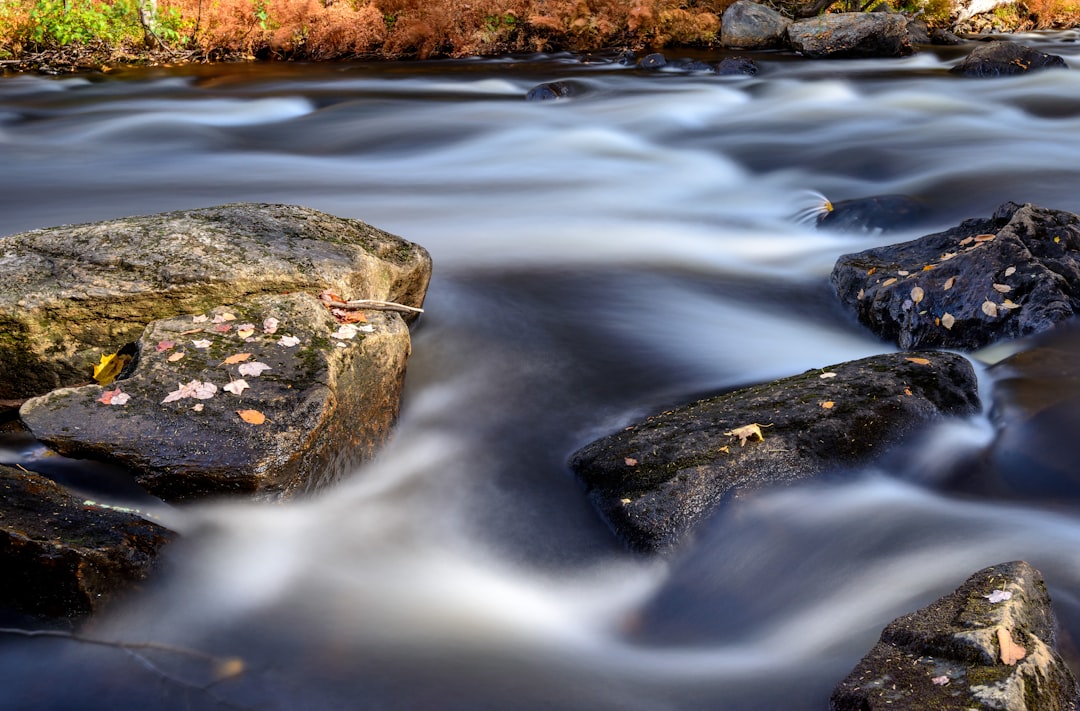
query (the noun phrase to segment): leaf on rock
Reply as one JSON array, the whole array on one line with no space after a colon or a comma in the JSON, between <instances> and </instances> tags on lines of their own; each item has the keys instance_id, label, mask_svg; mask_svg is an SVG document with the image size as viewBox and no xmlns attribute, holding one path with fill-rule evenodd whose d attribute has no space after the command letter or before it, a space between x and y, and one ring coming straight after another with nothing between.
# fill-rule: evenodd
<instances>
[{"instance_id":1,"label":"leaf on rock","mask_svg":"<svg viewBox=\"0 0 1080 711\"><path fill-rule=\"evenodd\" d=\"M897 273L900 276L905 276L905 277L910 275L910 271L906 270L898 270Z\"/></svg>"},{"instance_id":2,"label":"leaf on rock","mask_svg":"<svg viewBox=\"0 0 1080 711\"><path fill-rule=\"evenodd\" d=\"M257 362L243 363L241 364L238 369L240 375L244 376L259 377L264 371L272 369L271 367L265 363L256 361Z\"/></svg>"},{"instance_id":3,"label":"leaf on rock","mask_svg":"<svg viewBox=\"0 0 1080 711\"><path fill-rule=\"evenodd\" d=\"M326 304L328 305L334 303L345 304L346 300L332 290L327 289L321 292L318 298Z\"/></svg>"},{"instance_id":4,"label":"leaf on rock","mask_svg":"<svg viewBox=\"0 0 1080 711\"><path fill-rule=\"evenodd\" d=\"M156 352L162 352L168 350L176 346L175 341L163 340L156 343Z\"/></svg>"},{"instance_id":5,"label":"leaf on rock","mask_svg":"<svg viewBox=\"0 0 1080 711\"><path fill-rule=\"evenodd\" d=\"M982 312L986 315L990 317L996 317L998 314L998 309L996 304L988 299L983 302L981 308Z\"/></svg>"},{"instance_id":6,"label":"leaf on rock","mask_svg":"<svg viewBox=\"0 0 1080 711\"><path fill-rule=\"evenodd\" d=\"M916 304L920 303L924 297L924 291L920 286L916 286L911 289L910 296L911 300Z\"/></svg>"},{"instance_id":7,"label":"leaf on rock","mask_svg":"<svg viewBox=\"0 0 1080 711\"><path fill-rule=\"evenodd\" d=\"M277 330L280 324L279 320L270 316L263 321L263 332L267 334L274 334Z\"/></svg>"},{"instance_id":8,"label":"leaf on rock","mask_svg":"<svg viewBox=\"0 0 1080 711\"><path fill-rule=\"evenodd\" d=\"M1004 275L1006 277L1012 276L1016 271L1016 267L1014 266L1010 266L1005 270Z\"/></svg>"},{"instance_id":9,"label":"leaf on rock","mask_svg":"<svg viewBox=\"0 0 1080 711\"><path fill-rule=\"evenodd\" d=\"M107 390L103 391L97 401L107 405L125 405L130 399L130 394L121 391L118 387L113 390Z\"/></svg>"},{"instance_id":10,"label":"leaf on rock","mask_svg":"<svg viewBox=\"0 0 1080 711\"><path fill-rule=\"evenodd\" d=\"M829 371L831 372L825 372L820 374L818 378L825 379L833 378L837 377L837 373Z\"/></svg>"},{"instance_id":11,"label":"leaf on rock","mask_svg":"<svg viewBox=\"0 0 1080 711\"><path fill-rule=\"evenodd\" d=\"M236 315L232 313L228 312L224 312L217 314L213 317L212 322L216 324L221 324L230 321L236 320Z\"/></svg>"},{"instance_id":12,"label":"leaf on rock","mask_svg":"<svg viewBox=\"0 0 1080 711\"><path fill-rule=\"evenodd\" d=\"M967 237L959 242L959 246L964 246L973 242L974 241L974 237Z\"/></svg>"},{"instance_id":13,"label":"leaf on rock","mask_svg":"<svg viewBox=\"0 0 1080 711\"><path fill-rule=\"evenodd\" d=\"M230 365L240 363L246 361L254 354L250 353L238 353L228 357L223 361L222 365Z\"/></svg>"},{"instance_id":14,"label":"leaf on rock","mask_svg":"<svg viewBox=\"0 0 1080 711\"><path fill-rule=\"evenodd\" d=\"M349 310L338 308L331 308L331 314L341 323L351 323L366 322L367 320L363 312L356 310Z\"/></svg>"},{"instance_id":15,"label":"leaf on rock","mask_svg":"<svg viewBox=\"0 0 1080 711\"><path fill-rule=\"evenodd\" d=\"M947 261L952 259L957 256L957 252L949 252L944 254L940 257L939 261Z\"/></svg>"},{"instance_id":16,"label":"leaf on rock","mask_svg":"<svg viewBox=\"0 0 1080 711\"><path fill-rule=\"evenodd\" d=\"M955 323L955 317L949 313L945 312L941 317L941 324L947 329L951 330Z\"/></svg>"},{"instance_id":17,"label":"leaf on rock","mask_svg":"<svg viewBox=\"0 0 1080 711\"><path fill-rule=\"evenodd\" d=\"M178 385L178 389L174 391L169 392L165 399L162 400L162 404L187 398L200 399L199 400L212 398L217 393L217 387L212 383L192 380L187 383Z\"/></svg>"},{"instance_id":18,"label":"leaf on rock","mask_svg":"<svg viewBox=\"0 0 1080 711\"><path fill-rule=\"evenodd\" d=\"M211 345L211 341L207 339L199 339L197 340L193 340L192 343L195 348L202 349L208 349Z\"/></svg>"},{"instance_id":19,"label":"leaf on rock","mask_svg":"<svg viewBox=\"0 0 1080 711\"><path fill-rule=\"evenodd\" d=\"M955 284L957 280L957 276L952 276L944 282L943 290L950 290Z\"/></svg>"},{"instance_id":20,"label":"leaf on rock","mask_svg":"<svg viewBox=\"0 0 1080 711\"><path fill-rule=\"evenodd\" d=\"M257 410L247 409L249 410L240 410L236 412L244 422L254 425L258 425L262 424L267 420L264 414Z\"/></svg>"},{"instance_id":21,"label":"leaf on rock","mask_svg":"<svg viewBox=\"0 0 1080 711\"><path fill-rule=\"evenodd\" d=\"M638 465L638 460L631 457L624 457L624 463L626 466L633 467Z\"/></svg>"},{"instance_id":22,"label":"leaf on rock","mask_svg":"<svg viewBox=\"0 0 1080 711\"><path fill-rule=\"evenodd\" d=\"M1008 285L996 283L992 283L992 288L1000 293L1009 293L1012 289L1012 287Z\"/></svg>"},{"instance_id":23,"label":"leaf on rock","mask_svg":"<svg viewBox=\"0 0 1080 711\"><path fill-rule=\"evenodd\" d=\"M936 685L943 686L950 684L950 678L946 675L940 675L942 676L933 677L931 680L932 683Z\"/></svg>"},{"instance_id":24,"label":"leaf on rock","mask_svg":"<svg viewBox=\"0 0 1080 711\"><path fill-rule=\"evenodd\" d=\"M220 660L216 663L214 669L214 676L215 680L220 681L233 678L241 675L246 671L246 666L243 659L238 657L231 657Z\"/></svg>"},{"instance_id":25,"label":"leaf on rock","mask_svg":"<svg viewBox=\"0 0 1080 711\"><path fill-rule=\"evenodd\" d=\"M195 412L202 412L204 408L204 404L202 403L198 403L191 407L191 409Z\"/></svg>"},{"instance_id":26,"label":"leaf on rock","mask_svg":"<svg viewBox=\"0 0 1080 711\"><path fill-rule=\"evenodd\" d=\"M167 358L167 362L176 362L180 360L186 356L185 352L177 352L170 354Z\"/></svg>"},{"instance_id":27,"label":"leaf on rock","mask_svg":"<svg viewBox=\"0 0 1080 711\"><path fill-rule=\"evenodd\" d=\"M331 338L346 340L355 338L358 332L358 328L354 325L350 324L342 324L335 332L331 334Z\"/></svg>"},{"instance_id":28,"label":"leaf on rock","mask_svg":"<svg viewBox=\"0 0 1080 711\"><path fill-rule=\"evenodd\" d=\"M740 446L745 446L747 440L755 436L757 437L758 441L763 441L763 436L761 430L762 427L769 427L773 425L769 424L765 426L758 423L751 423L751 424L735 428L731 431L723 432L724 435L739 437L740 442Z\"/></svg>"},{"instance_id":29,"label":"leaf on rock","mask_svg":"<svg viewBox=\"0 0 1080 711\"><path fill-rule=\"evenodd\" d=\"M1012 596L1012 592L995 589L990 593L982 596L987 598L989 602L994 604L1005 601L1010 600Z\"/></svg>"},{"instance_id":30,"label":"leaf on rock","mask_svg":"<svg viewBox=\"0 0 1080 711\"><path fill-rule=\"evenodd\" d=\"M279 344L285 347L294 347L300 343L300 339L297 337L289 335L284 335L278 340Z\"/></svg>"},{"instance_id":31,"label":"leaf on rock","mask_svg":"<svg viewBox=\"0 0 1080 711\"><path fill-rule=\"evenodd\" d=\"M976 243L987 242L991 241L995 239L997 235L995 234L982 234L974 236L974 240Z\"/></svg>"},{"instance_id":32,"label":"leaf on rock","mask_svg":"<svg viewBox=\"0 0 1080 711\"><path fill-rule=\"evenodd\" d=\"M831 409L835 406L835 402L833 401L826 401L821 403L821 407L824 409Z\"/></svg>"},{"instance_id":33,"label":"leaf on rock","mask_svg":"<svg viewBox=\"0 0 1080 711\"><path fill-rule=\"evenodd\" d=\"M239 379L232 381L223 386L223 390L234 394L240 396L244 390L250 387L248 383L243 379Z\"/></svg>"},{"instance_id":34,"label":"leaf on rock","mask_svg":"<svg viewBox=\"0 0 1080 711\"><path fill-rule=\"evenodd\" d=\"M237 325L237 336L242 339L249 338L253 336L256 328L254 324L248 323Z\"/></svg>"},{"instance_id":35,"label":"leaf on rock","mask_svg":"<svg viewBox=\"0 0 1080 711\"><path fill-rule=\"evenodd\" d=\"M1010 666L1014 665L1025 657L1027 652L1026 648L1014 642L1012 638L1011 632L1003 627L998 627L997 631L997 635L1000 651L1000 658L1003 663Z\"/></svg>"},{"instance_id":36,"label":"leaf on rock","mask_svg":"<svg viewBox=\"0 0 1080 711\"><path fill-rule=\"evenodd\" d=\"M224 334L230 331L233 326L230 324L220 324L214 327L215 332Z\"/></svg>"},{"instance_id":37,"label":"leaf on rock","mask_svg":"<svg viewBox=\"0 0 1080 711\"><path fill-rule=\"evenodd\" d=\"M1005 299L999 306L999 308L1003 308L1011 310L1020 308L1022 306L1016 303L1009 299Z\"/></svg>"},{"instance_id":38,"label":"leaf on rock","mask_svg":"<svg viewBox=\"0 0 1080 711\"><path fill-rule=\"evenodd\" d=\"M112 383L131 359L131 355L123 354L114 353L100 356L99 364L93 366L93 379L100 385L108 385Z\"/></svg>"},{"instance_id":39,"label":"leaf on rock","mask_svg":"<svg viewBox=\"0 0 1080 711\"><path fill-rule=\"evenodd\" d=\"M886 287L891 285L897 283L898 279L894 277L895 278L890 278L882 282L881 286Z\"/></svg>"},{"instance_id":40,"label":"leaf on rock","mask_svg":"<svg viewBox=\"0 0 1080 711\"><path fill-rule=\"evenodd\" d=\"M915 364L922 365L930 365L931 361L928 359L920 357L908 357L904 359Z\"/></svg>"},{"instance_id":41,"label":"leaf on rock","mask_svg":"<svg viewBox=\"0 0 1080 711\"><path fill-rule=\"evenodd\" d=\"M193 317L193 323L204 323L209 320L207 315L203 314L201 315L197 315Z\"/></svg>"}]
</instances>

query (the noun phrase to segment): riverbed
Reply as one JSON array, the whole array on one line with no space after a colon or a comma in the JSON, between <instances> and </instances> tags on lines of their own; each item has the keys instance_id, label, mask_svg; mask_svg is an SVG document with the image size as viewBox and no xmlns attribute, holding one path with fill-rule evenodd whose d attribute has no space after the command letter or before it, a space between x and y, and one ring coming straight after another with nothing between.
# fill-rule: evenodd
<instances>
[{"instance_id":1,"label":"riverbed","mask_svg":"<svg viewBox=\"0 0 1080 711\"><path fill-rule=\"evenodd\" d=\"M0 707L23 709L623 709L644 711L818 709L891 619L931 602L986 565L1024 558L1045 574L1070 660L1080 631L1080 482L1058 479L1033 487L985 459L997 434L988 414L929 426L875 466L760 495L718 512L684 548L660 558L639 557L625 550L587 502L566 463L577 447L651 413L711 393L891 350L842 311L827 278L838 255L947 228L1012 200L1080 213L1080 73L1074 69L992 80L965 80L947 74L964 50L928 48L906 59L811 61L778 52L752 55L761 70L753 77L636 69L604 56L553 55L390 64L248 64L138 69L58 78L19 76L0 79L0 233L241 201L296 203L370 223L427 247L436 267L424 314L415 327L399 426L381 455L313 498L260 506L231 500L173 509L136 501L184 534L157 579L90 630L96 638L171 646L122 649L55 639L0 639ZM916 197L927 207L922 224L898 232L825 233L799 216L829 200L897 193ZM974 355L987 411L997 386L989 364L1039 343L1035 338ZM1020 40L1080 64L1079 33L1024 35ZM529 88L556 79L574 86L570 100L527 102ZM1063 410L1060 437L1039 444L1068 460L1076 448ZM670 53L715 62L721 55Z\"/></svg>"}]
</instances>

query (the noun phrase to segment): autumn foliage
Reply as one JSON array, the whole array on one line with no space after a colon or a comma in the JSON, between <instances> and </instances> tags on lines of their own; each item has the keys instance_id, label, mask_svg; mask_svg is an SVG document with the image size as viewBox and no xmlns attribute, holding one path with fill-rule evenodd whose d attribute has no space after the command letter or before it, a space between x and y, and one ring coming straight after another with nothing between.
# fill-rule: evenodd
<instances>
[{"instance_id":1,"label":"autumn foliage","mask_svg":"<svg viewBox=\"0 0 1080 711\"><path fill-rule=\"evenodd\" d=\"M146 9L152 0L4 0L0 5L0 48L11 54L65 44L92 41L135 46L162 44L174 51L200 52L207 56L238 53L263 57L324 59L371 56L384 58L484 55L518 52L597 49L609 47L656 48L671 45L709 44L719 31L719 16L732 0L158 0L151 32L144 32L137 20L140 4ZM94 35L93 27L105 27L100 18L119 18L129 14L124 32Z\"/></svg>"}]
</instances>

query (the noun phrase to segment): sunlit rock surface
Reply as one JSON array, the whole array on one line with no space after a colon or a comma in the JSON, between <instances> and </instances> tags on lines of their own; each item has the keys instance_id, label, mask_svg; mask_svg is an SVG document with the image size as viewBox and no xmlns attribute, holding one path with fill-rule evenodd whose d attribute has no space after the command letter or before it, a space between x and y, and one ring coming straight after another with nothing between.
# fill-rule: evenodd
<instances>
[{"instance_id":1,"label":"sunlit rock surface","mask_svg":"<svg viewBox=\"0 0 1080 711\"><path fill-rule=\"evenodd\" d=\"M724 47L740 49L760 49L779 48L785 46L787 41L787 30L793 21L772 8L747 0L737 0L723 12L720 39Z\"/></svg>"},{"instance_id":2,"label":"sunlit rock surface","mask_svg":"<svg viewBox=\"0 0 1080 711\"><path fill-rule=\"evenodd\" d=\"M30 231L0 238L0 400L21 399L89 381L92 366L100 357L136 340L149 321L196 312L263 294L331 289L347 299L385 299L420 307L431 272L431 260L424 248L355 220L336 217L304 207L247 203Z\"/></svg>"},{"instance_id":3,"label":"sunlit rock surface","mask_svg":"<svg viewBox=\"0 0 1080 711\"><path fill-rule=\"evenodd\" d=\"M1001 341L1040 332L1074 315L1080 307L1080 218L1076 214L1034 206L1005 203L988 219L968 219L953 229L907 242L840 256L830 276L839 297L864 326L880 336L905 348L937 347L973 350Z\"/></svg>"},{"instance_id":4,"label":"sunlit rock surface","mask_svg":"<svg viewBox=\"0 0 1080 711\"><path fill-rule=\"evenodd\" d=\"M1079 695L1075 679L1055 648L1054 616L1042 574L1023 561L997 565L975 573L954 592L920 610L892 621L883 631L879 642L832 693L829 707L834 711L961 709L999 709L1011 711L1062 711L1075 708Z\"/></svg>"},{"instance_id":5,"label":"sunlit rock surface","mask_svg":"<svg viewBox=\"0 0 1080 711\"><path fill-rule=\"evenodd\" d=\"M125 591L135 586L148 575L161 548L174 537L171 532L130 512L114 510L91 504L52 481L39 475L0 465L0 607L15 609L32 616L77 618L99 611Z\"/></svg>"},{"instance_id":6,"label":"sunlit rock surface","mask_svg":"<svg viewBox=\"0 0 1080 711\"><path fill-rule=\"evenodd\" d=\"M755 489L807 479L823 472L869 461L937 417L975 413L979 406L976 379L970 363L959 355L941 352L886 354L814 370L795 376L714 397L654 416L586 446L573 455L571 465L585 484L591 499L619 537L635 550L652 551L673 547L727 498Z\"/></svg>"},{"instance_id":7,"label":"sunlit rock surface","mask_svg":"<svg viewBox=\"0 0 1080 711\"><path fill-rule=\"evenodd\" d=\"M58 390L26 402L19 414L35 436L64 455L114 461L132 469L143 488L168 501L223 494L255 493L263 497L312 489L329 480L344 467L371 456L387 437L395 420L410 346L408 327L397 313L368 312L367 321L342 326L317 298L306 294L259 297L235 306L220 307L200 316L179 316L150 323L138 341L138 357L131 375L104 387L96 384ZM103 392L122 393L122 404L102 402ZM196 382L186 397L169 396Z\"/></svg>"},{"instance_id":8,"label":"sunlit rock surface","mask_svg":"<svg viewBox=\"0 0 1080 711\"><path fill-rule=\"evenodd\" d=\"M791 48L807 57L816 59L831 58L896 57L910 55L913 50L907 20L903 15L892 13L859 13L827 14L795 22L788 27L787 32Z\"/></svg>"}]
</instances>

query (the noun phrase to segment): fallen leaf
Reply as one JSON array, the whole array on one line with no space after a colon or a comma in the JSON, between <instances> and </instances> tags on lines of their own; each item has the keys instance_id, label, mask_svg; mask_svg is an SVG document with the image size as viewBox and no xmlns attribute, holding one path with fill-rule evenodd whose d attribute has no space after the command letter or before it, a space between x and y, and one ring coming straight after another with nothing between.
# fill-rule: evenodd
<instances>
[{"instance_id":1,"label":"fallen leaf","mask_svg":"<svg viewBox=\"0 0 1080 711\"><path fill-rule=\"evenodd\" d=\"M1004 284L995 283L992 284L992 288L1000 293L1009 293L1012 289L1012 287Z\"/></svg>"},{"instance_id":2,"label":"fallen leaf","mask_svg":"<svg viewBox=\"0 0 1080 711\"><path fill-rule=\"evenodd\" d=\"M321 292L318 297L322 302L337 303L346 303L345 299L331 290L328 289Z\"/></svg>"},{"instance_id":3,"label":"fallen leaf","mask_svg":"<svg viewBox=\"0 0 1080 711\"><path fill-rule=\"evenodd\" d=\"M229 312L224 312L217 314L213 317L212 322L216 324L221 324L230 321L236 320L237 317L233 314Z\"/></svg>"},{"instance_id":4,"label":"fallen leaf","mask_svg":"<svg viewBox=\"0 0 1080 711\"><path fill-rule=\"evenodd\" d=\"M933 684L941 686L948 685L950 682L950 678L946 675L942 675L940 676L934 677L930 680Z\"/></svg>"},{"instance_id":5,"label":"fallen leaf","mask_svg":"<svg viewBox=\"0 0 1080 711\"><path fill-rule=\"evenodd\" d=\"M1010 600L1012 596L1012 592L995 589L990 593L982 596L987 598L990 603L997 603Z\"/></svg>"},{"instance_id":6,"label":"fallen leaf","mask_svg":"<svg viewBox=\"0 0 1080 711\"><path fill-rule=\"evenodd\" d=\"M264 414L257 410L248 410L240 410L236 412L244 422L255 425L263 424L267 419Z\"/></svg>"},{"instance_id":7,"label":"fallen leaf","mask_svg":"<svg viewBox=\"0 0 1080 711\"><path fill-rule=\"evenodd\" d=\"M998 313L997 305L993 302L988 299L982 303L981 309L983 313L990 317L996 317Z\"/></svg>"},{"instance_id":8,"label":"fallen leaf","mask_svg":"<svg viewBox=\"0 0 1080 711\"><path fill-rule=\"evenodd\" d=\"M638 465L638 460L631 457L624 458L624 462L626 466L633 467Z\"/></svg>"},{"instance_id":9,"label":"fallen leaf","mask_svg":"<svg viewBox=\"0 0 1080 711\"><path fill-rule=\"evenodd\" d=\"M264 371L272 369L271 367L265 363L256 361L257 362L243 363L239 366L238 371L240 375L244 376L259 377Z\"/></svg>"},{"instance_id":10,"label":"fallen leaf","mask_svg":"<svg viewBox=\"0 0 1080 711\"><path fill-rule=\"evenodd\" d=\"M185 357L185 352L177 352L170 354L167 358L167 362L175 362Z\"/></svg>"},{"instance_id":11,"label":"fallen leaf","mask_svg":"<svg viewBox=\"0 0 1080 711\"><path fill-rule=\"evenodd\" d=\"M931 361L925 358L919 357L908 357L904 360L920 365L930 365Z\"/></svg>"},{"instance_id":12,"label":"fallen leaf","mask_svg":"<svg viewBox=\"0 0 1080 711\"><path fill-rule=\"evenodd\" d=\"M93 379L100 385L108 385L112 383L131 359L131 355L123 354L114 353L100 356L99 364L93 366Z\"/></svg>"},{"instance_id":13,"label":"fallen leaf","mask_svg":"<svg viewBox=\"0 0 1080 711\"><path fill-rule=\"evenodd\" d=\"M179 335L191 335L196 333L200 333L204 330L200 328L196 328L192 329L186 330Z\"/></svg>"},{"instance_id":14,"label":"fallen leaf","mask_svg":"<svg viewBox=\"0 0 1080 711\"><path fill-rule=\"evenodd\" d=\"M198 412L202 412L204 408L204 404L203 403L199 403L191 407L192 411Z\"/></svg>"},{"instance_id":15,"label":"fallen leaf","mask_svg":"<svg viewBox=\"0 0 1080 711\"><path fill-rule=\"evenodd\" d=\"M952 276L944 282L943 289L947 291L951 289L955 284L957 280L957 276Z\"/></svg>"},{"instance_id":16,"label":"fallen leaf","mask_svg":"<svg viewBox=\"0 0 1080 711\"><path fill-rule=\"evenodd\" d=\"M1016 309L1021 307L1021 305L1014 302L1009 299L1005 299L998 307L1012 310L1010 309Z\"/></svg>"},{"instance_id":17,"label":"fallen leaf","mask_svg":"<svg viewBox=\"0 0 1080 711\"><path fill-rule=\"evenodd\" d=\"M172 348L176 345L174 341L163 340L156 343L156 351L160 352L168 350Z\"/></svg>"},{"instance_id":18,"label":"fallen leaf","mask_svg":"<svg viewBox=\"0 0 1080 711\"><path fill-rule=\"evenodd\" d=\"M897 282L899 280L896 278L890 278L882 282L881 286L886 287L891 285Z\"/></svg>"},{"instance_id":19,"label":"fallen leaf","mask_svg":"<svg viewBox=\"0 0 1080 711\"><path fill-rule=\"evenodd\" d=\"M332 308L331 311L332 315L341 323L351 323L366 322L367 320L365 316L361 311L355 310L347 310L339 308Z\"/></svg>"},{"instance_id":20,"label":"fallen leaf","mask_svg":"<svg viewBox=\"0 0 1080 711\"><path fill-rule=\"evenodd\" d=\"M1060 244L1061 240L1060 236L1055 236L1053 242L1054 240L1055 244Z\"/></svg>"},{"instance_id":21,"label":"fallen leaf","mask_svg":"<svg viewBox=\"0 0 1080 711\"><path fill-rule=\"evenodd\" d=\"M240 363L249 359L253 354L251 353L238 353L233 355L226 358L222 363L222 365L230 365Z\"/></svg>"},{"instance_id":22,"label":"fallen leaf","mask_svg":"<svg viewBox=\"0 0 1080 711\"><path fill-rule=\"evenodd\" d=\"M924 296L924 291L920 286L916 286L912 288L910 293L910 297L913 302L917 304L923 300Z\"/></svg>"},{"instance_id":23,"label":"fallen leaf","mask_svg":"<svg viewBox=\"0 0 1080 711\"><path fill-rule=\"evenodd\" d=\"M900 276L909 276L910 272L906 270L898 270L897 273Z\"/></svg>"},{"instance_id":24,"label":"fallen leaf","mask_svg":"<svg viewBox=\"0 0 1080 711\"><path fill-rule=\"evenodd\" d=\"M242 339L250 338L254 335L255 329L255 324L246 323L237 326L237 336Z\"/></svg>"},{"instance_id":25,"label":"fallen leaf","mask_svg":"<svg viewBox=\"0 0 1080 711\"><path fill-rule=\"evenodd\" d=\"M274 334L277 330L281 322L277 318L269 317L264 320L263 325L263 329L264 333L269 334Z\"/></svg>"},{"instance_id":26,"label":"fallen leaf","mask_svg":"<svg viewBox=\"0 0 1080 711\"><path fill-rule=\"evenodd\" d=\"M995 234L982 234L974 236L974 240L976 243L987 242L991 241L995 239L997 235Z\"/></svg>"},{"instance_id":27,"label":"fallen leaf","mask_svg":"<svg viewBox=\"0 0 1080 711\"><path fill-rule=\"evenodd\" d=\"M833 401L826 401L821 403L821 407L824 409L831 409L835 406L835 402Z\"/></svg>"},{"instance_id":28,"label":"fallen leaf","mask_svg":"<svg viewBox=\"0 0 1080 711\"><path fill-rule=\"evenodd\" d=\"M974 241L974 237L967 237L959 242L959 246L964 246Z\"/></svg>"},{"instance_id":29,"label":"fallen leaf","mask_svg":"<svg viewBox=\"0 0 1080 711\"><path fill-rule=\"evenodd\" d=\"M1014 665L1025 657L1027 652L1026 648L1014 642L1011 633L1003 627L998 627L997 634L1000 651L1000 658L1003 663L1010 666Z\"/></svg>"},{"instance_id":30,"label":"fallen leaf","mask_svg":"<svg viewBox=\"0 0 1080 711\"><path fill-rule=\"evenodd\" d=\"M819 375L819 378L824 379L834 378L837 377L837 373L833 372L824 372Z\"/></svg>"},{"instance_id":31,"label":"fallen leaf","mask_svg":"<svg viewBox=\"0 0 1080 711\"><path fill-rule=\"evenodd\" d=\"M627 505L633 502L630 498L621 498L620 501L623 505Z\"/></svg>"},{"instance_id":32,"label":"fallen leaf","mask_svg":"<svg viewBox=\"0 0 1080 711\"><path fill-rule=\"evenodd\" d=\"M904 394L908 396L912 396L913 394L910 388L905 388L904 393Z\"/></svg>"},{"instance_id":33,"label":"fallen leaf","mask_svg":"<svg viewBox=\"0 0 1080 711\"><path fill-rule=\"evenodd\" d=\"M300 339L294 336L288 335L284 335L278 340L279 344L285 347L294 347L300 343Z\"/></svg>"},{"instance_id":34,"label":"fallen leaf","mask_svg":"<svg viewBox=\"0 0 1080 711\"><path fill-rule=\"evenodd\" d=\"M942 255L939 259L939 261L947 261L952 259L957 256L957 252L949 252Z\"/></svg>"},{"instance_id":35,"label":"fallen leaf","mask_svg":"<svg viewBox=\"0 0 1080 711\"><path fill-rule=\"evenodd\" d=\"M864 296L864 289L860 289L857 295L857 300L862 300Z\"/></svg>"},{"instance_id":36,"label":"fallen leaf","mask_svg":"<svg viewBox=\"0 0 1080 711\"><path fill-rule=\"evenodd\" d=\"M232 381L223 386L223 390L230 392L238 396L241 395L244 390L250 387L248 383L243 379L238 379L233 381Z\"/></svg>"},{"instance_id":37,"label":"fallen leaf","mask_svg":"<svg viewBox=\"0 0 1080 711\"><path fill-rule=\"evenodd\" d=\"M125 405L130 399L130 394L121 391L119 387L118 387L113 390L107 390L103 391L97 401L107 405Z\"/></svg>"},{"instance_id":38,"label":"fallen leaf","mask_svg":"<svg viewBox=\"0 0 1080 711\"><path fill-rule=\"evenodd\" d=\"M930 271L936 268L935 265L931 265L927 264L929 265L925 265L922 269L923 272Z\"/></svg>"},{"instance_id":39,"label":"fallen leaf","mask_svg":"<svg viewBox=\"0 0 1080 711\"><path fill-rule=\"evenodd\" d=\"M1009 266L1005 271L1003 276L1008 277L1012 275L1016 272L1016 267L1014 266Z\"/></svg>"},{"instance_id":40,"label":"fallen leaf","mask_svg":"<svg viewBox=\"0 0 1080 711\"><path fill-rule=\"evenodd\" d=\"M201 315L197 315L193 317L193 323L204 323L209 320L207 315L203 314Z\"/></svg>"},{"instance_id":41,"label":"fallen leaf","mask_svg":"<svg viewBox=\"0 0 1080 711\"><path fill-rule=\"evenodd\" d=\"M716 451L721 452L728 454L730 454L730 447L726 445L722 447L719 447Z\"/></svg>"},{"instance_id":42,"label":"fallen leaf","mask_svg":"<svg viewBox=\"0 0 1080 711\"><path fill-rule=\"evenodd\" d=\"M876 272L876 267L871 267L867 272L867 276L871 276L872 275Z\"/></svg>"},{"instance_id":43,"label":"fallen leaf","mask_svg":"<svg viewBox=\"0 0 1080 711\"><path fill-rule=\"evenodd\" d=\"M207 339L200 339L198 340L193 340L192 343L195 348L204 349L209 348L211 344L211 341Z\"/></svg>"},{"instance_id":44,"label":"fallen leaf","mask_svg":"<svg viewBox=\"0 0 1080 711\"><path fill-rule=\"evenodd\" d=\"M950 314L946 312L942 315L941 320L941 324L947 329L951 330L955 323L955 317Z\"/></svg>"},{"instance_id":45,"label":"fallen leaf","mask_svg":"<svg viewBox=\"0 0 1080 711\"><path fill-rule=\"evenodd\" d=\"M335 332L331 334L331 338L346 340L355 338L358 332L358 328L354 325L350 324L342 324Z\"/></svg>"},{"instance_id":46,"label":"fallen leaf","mask_svg":"<svg viewBox=\"0 0 1080 711\"><path fill-rule=\"evenodd\" d=\"M215 332L224 334L230 331L232 327L231 324L221 324L214 327Z\"/></svg>"},{"instance_id":47,"label":"fallen leaf","mask_svg":"<svg viewBox=\"0 0 1080 711\"><path fill-rule=\"evenodd\" d=\"M221 681L239 676L245 672L246 668L243 658L235 657L230 657L221 660L215 664L214 671L215 680Z\"/></svg>"},{"instance_id":48,"label":"fallen leaf","mask_svg":"<svg viewBox=\"0 0 1080 711\"><path fill-rule=\"evenodd\" d=\"M217 387L212 383L192 380L185 384L179 384L177 390L169 392L165 399L162 400L162 404L187 398L200 399L208 399L214 396L217 391Z\"/></svg>"},{"instance_id":49,"label":"fallen leaf","mask_svg":"<svg viewBox=\"0 0 1080 711\"><path fill-rule=\"evenodd\" d=\"M771 424L766 425L762 425L758 423L751 423L751 424L735 428L731 431L723 432L724 435L733 436L740 438L740 446L745 446L747 440L755 436L757 437L759 441L763 441L761 428L771 426Z\"/></svg>"}]
</instances>

